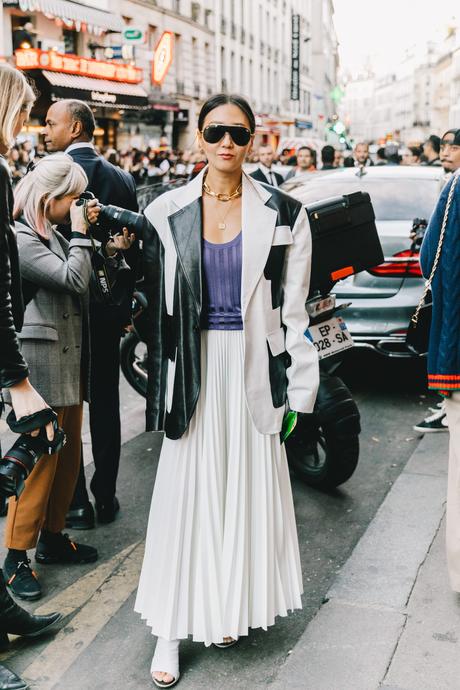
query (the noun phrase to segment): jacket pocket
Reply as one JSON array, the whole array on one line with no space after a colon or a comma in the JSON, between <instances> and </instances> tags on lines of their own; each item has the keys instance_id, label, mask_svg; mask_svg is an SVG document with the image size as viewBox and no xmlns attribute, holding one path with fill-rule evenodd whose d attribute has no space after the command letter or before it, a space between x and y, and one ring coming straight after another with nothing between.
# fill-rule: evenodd
<instances>
[{"instance_id":1,"label":"jacket pocket","mask_svg":"<svg viewBox=\"0 0 460 690\"><path fill-rule=\"evenodd\" d=\"M286 350L285 341L285 334L284 329L281 327L267 334L266 338L272 355L276 356L280 354Z\"/></svg>"},{"instance_id":2,"label":"jacket pocket","mask_svg":"<svg viewBox=\"0 0 460 690\"><path fill-rule=\"evenodd\" d=\"M274 236L273 237L272 246L281 245L288 245L293 243L292 232L290 226L286 225L275 226Z\"/></svg>"},{"instance_id":3,"label":"jacket pocket","mask_svg":"<svg viewBox=\"0 0 460 690\"><path fill-rule=\"evenodd\" d=\"M21 331L18 335L18 338L23 340L30 339L40 340L57 341L59 340L58 333L55 327L48 325L30 324L28 325L24 325Z\"/></svg>"},{"instance_id":4,"label":"jacket pocket","mask_svg":"<svg viewBox=\"0 0 460 690\"><path fill-rule=\"evenodd\" d=\"M290 357L286 350L285 339L285 333L283 328L279 328L266 335L267 343L270 385L273 407L278 408L285 404L287 396L287 381L286 370L290 363Z\"/></svg>"},{"instance_id":5,"label":"jacket pocket","mask_svg":"<svg viewBox=\"0 0 460 690\"><path fill-rule=\"evenodd\" d=\"M174 385L175 377L176 364L177 354L177 348L174 355L174 360L168 359L167 378L167 387L166 406L166 410L168 413L171 411L173 400Z\"/></svg>"}]
</instances>

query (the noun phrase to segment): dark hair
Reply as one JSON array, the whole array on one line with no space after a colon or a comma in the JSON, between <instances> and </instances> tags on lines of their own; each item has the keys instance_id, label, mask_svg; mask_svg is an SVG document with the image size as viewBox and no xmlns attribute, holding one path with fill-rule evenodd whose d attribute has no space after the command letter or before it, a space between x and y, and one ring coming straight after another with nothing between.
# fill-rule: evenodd
<instances>
[{"instance_id":1,"label":"dark hair","mask_svg":"<svg viewBox=\"0 0 460 690\"><path fill-rule=\"evenodd\" d=\"M348 156L344 158L344 168L347 168L354 167L355 163L354 159L352 156Z\"/></svg>"},{"instance_id":2,"label":"dark hair","mask_svg":"<svg viewBox=\"0 0 460 690\"><path fill-rule=\"evenodd\" d=\"M73 121L77 121L81 123L82 129L82 133L86 134L91 139L93 136L96 125L94 115L90 107L85 102L78 100L68 99L66 101L67 107Z\"/></svg>"},{"instance_id":3,"label":"dark hair","mask_svg":"<svg viewBox=\"0 0 460 690\"><path fill-rule=\"evenodd\" d=\"M425 143L430 143L434 151L438 154L440 153L440 146L441 140L439 136L435 135L430 135Z\"/></svg>"},{"instance_id":4,"label":"dark hair","mask_svg":"<svg viewBox=\"0 0 460 690\"><path fill-rule=\"evenodd\" d=\"M297 149L297 155L301 150L306 150L310 153L314 167L316 168L317 164L317 154L316 150L308 146L303 145Z\"/></svg>"},{"instance_id":5,"label":"dark hair","mask_svg":"<svg viewBox=\"0 0 460 690\"><path fill-rule=\"evenodd\" d=\"M423 152L421 148L417 146L409 146L408 148L412 155L419 157L421 156Z\"/></svg>"},{"instance_id":6,"label":"dark hair","mask_svg":"<svg viewBox=\"0 0 460 690\"><path fill-rule=\"evenodd\" d=\"M454 139L452 143L456 145L460 145L460 129L449 129L443 134L442 139L443 141L447 134L452 134L454 135Z\"/></svg>"},{"instance_id":7,"label":"dark hair","mask_svg":"<svg viewBox=\"0 0 460 690\"><path fill-rule=\"evenodd\" d=\"M201 132L206 117L211 111L220 106L228 104L232 104L238 107L246 116L249 122L249 128L252 134L255 132L256 124L254 114L251 107L246 99L239 95L220 93L212 96L207 99L201 108L198 119L198 128Z\"/></svg>"},{"instance_id":8,"label":"dark hair","mask_svg":"<svg viewBox=\"0 0 460 690\"><path fill-rule=\"evenodd\" d=\"M331 164L334 162L335 150L333 146L329 145L326 145L322 148L321 153L321 157L323 164Z\"/></svg>"},{"instance_id":9,"label":"dark hair","mask_svg":"<svg viewBox=\"0 0 460 690\"><path fill-rule=\"evenodd\" d=\"M386 148L382 147L377 150L377 156L381 159L386 160L386 154L385 149Z\"/></svg>"}]
</instances>

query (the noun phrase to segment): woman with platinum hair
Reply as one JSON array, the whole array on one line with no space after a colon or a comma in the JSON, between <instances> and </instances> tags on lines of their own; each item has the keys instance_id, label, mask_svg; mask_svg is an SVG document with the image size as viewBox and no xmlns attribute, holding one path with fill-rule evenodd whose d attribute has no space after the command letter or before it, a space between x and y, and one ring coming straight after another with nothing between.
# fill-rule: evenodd
<instances>
[{"instance_id":1,"label":"woman with platinum hair","mask_svg":"<svg viewBox=\"0 0 460 690\"><path fill-rule=\"evenodd\" d=\"M59 452L39 462L27 480L25 489L18 500L10 500L5 533L5 542L8 552L4 565L7 583L15 595L26 600L39 599L42 593L40 584L27 556L27 550L37 546L35 560L41 563L85 563L97 560L97 550L89 546L74 544L62 531L79 471L83 399L87 399L89 370L88 313L88 291L92 269L91 257L92 245L87 235L88 227L82 208L75 203L87 185L87 178L82 168L63 152L43 158L30 170L16 187L14 209L15 225L24 293L29 298L20 335L22 353L29 365L31 380L58 414L58 423L67 436L67 443ZM70 243L55 229L57 225L71 222L72 232ZM98 213L94 199L88 206L88 220L96 221Z\"/></svg>"}]
</instances>

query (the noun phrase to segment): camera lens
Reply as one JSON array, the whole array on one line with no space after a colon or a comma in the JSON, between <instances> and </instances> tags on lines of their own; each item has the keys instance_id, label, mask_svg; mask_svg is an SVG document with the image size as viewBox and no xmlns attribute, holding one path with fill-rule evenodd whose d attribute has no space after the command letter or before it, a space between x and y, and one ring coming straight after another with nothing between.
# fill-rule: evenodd
<instances>
[{"instance_id":1,"label":"camera lens","mask_svg":"<svg viewBox=\"0 0 460 690\"><path fill-rule=\"evenodd\" d=\"M122 232L124 227L135 234L137 239L142 238L143 230L145 221L145 217L141 214L137 213L112 205L101 205L98 223L104 227L117 232Z\"/></svg>"}]
</instances>

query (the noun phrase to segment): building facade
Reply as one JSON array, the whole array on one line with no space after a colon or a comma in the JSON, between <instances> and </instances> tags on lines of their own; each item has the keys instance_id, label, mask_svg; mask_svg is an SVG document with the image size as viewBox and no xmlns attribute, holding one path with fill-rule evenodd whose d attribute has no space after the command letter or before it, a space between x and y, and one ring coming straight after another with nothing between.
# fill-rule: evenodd
<instances>
[{"instance_id":1,"label":"building facade","mask_svg":"<svg viewBox=\"0 0 460 690\"><path fill-rule=\"evenodd\" d=\"M444 39L436 44L432 42L408 52L395 73L385 75L378 78L371 74L364 78L360 77L346 80L344 88L345 96L339 108L353 138L376 142L391 136L394 131L399 131L400 140L407 144L423 142L432 133L440 135L450 127L460 126L460 31L451 26Z\"/></svg>"},{"instance_id":2,"label":"building facade","mask_svg":"<svg viewBox=\"0 0 460 690\"><path fill-rule=\"evenodd\" d=\"M194 141L198 111L205 98L215 92L236 92L247 96L257 115L257 141L268 141L276 147L284 137L323 137L325 124L336 110L330 95L337 82L337 44L333 23L333 2L329 0L85 0L80 2L43 0L3 0L3 29L0 33L0 57L14 60L37 81L43 97L33 113L37 128L49 102L63 97L73 89L94 108L98 123L98 143L113 146L158 146L163 136L172 147L190 148ZM111 77L111 65L134 69L136 75L122 85ZM72 61L71 55L93 61L91 74L99 69L102 74L89 77L84 62ZM155 55L157 62L168 62L160 79L152 67ZM24 33L26 24L31 32L28 41L18 42ZM59 63L68 67L59 74ZM34 56L28 50L42 51ZM45 69L52 62L53 70Z\"/></svg>"}]
</instances>

